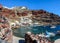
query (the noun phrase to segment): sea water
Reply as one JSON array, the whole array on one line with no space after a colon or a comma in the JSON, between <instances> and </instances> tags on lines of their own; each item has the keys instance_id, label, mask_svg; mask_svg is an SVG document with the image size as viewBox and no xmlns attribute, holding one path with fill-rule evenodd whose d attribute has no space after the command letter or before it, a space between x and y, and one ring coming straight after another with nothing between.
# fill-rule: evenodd
<instances>
[{"instance_id":1,"label":"sea water","mask_svg":"<svg viewBox=\"0 0 60 43\"><path fill-rule=\"evenodd\" d=\"M29 26L21 27L15 30L15 33L13 30L14 35L18 37L24 37L25 33L29 31L33 33L34 34L46 33L46 31L50 32L57 33L57 31L60 31L60 25L56 25L56 27L55 28L51 28L50 24L49 26ZM51 37L52 40L56 40L56 39L60 38L60 35L55 35L57 36Z\"/></svg>"}]
</instances>

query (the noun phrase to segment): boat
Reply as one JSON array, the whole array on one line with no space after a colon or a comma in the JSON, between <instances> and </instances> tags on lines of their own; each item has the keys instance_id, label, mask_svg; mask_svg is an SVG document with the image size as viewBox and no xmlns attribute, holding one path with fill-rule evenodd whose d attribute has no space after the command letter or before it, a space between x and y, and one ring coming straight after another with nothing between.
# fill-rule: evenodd
<instances>
[{"instance_id":1,"label":"boat","mask_svg":"<svg viewBox=\"0 0 60 43\"><path fill-rule=\"evenodd\" d=\"M42 24L40 24L36 22L37 23L32 23L33 28L34 27L38 26L42 26Z\"/></svg>"},{"instance_id":2,"label":"boat","mask_svg":"<svg viewBox=\"0 0 60 43\"><path fill-rule=\"evenodd\" d=\"M56 28L56 26L52 25L54 26L49 27L52 28Z\"/></svg>"},{"instance_id":3,"label":"boat","mask_svg":"<svg viewBox=\"0 0 60 43\"><path fill-rule=\"evenodd\" d=\"M56 35L60 35L60 30L58 31L57 31Z\"/></svg>"},{"instance_id":4,"label":"boat","mask_svg":"<svg viewBox=\"0 0 60 43\"><path fill-rule=\"evenodd\" d=\"M56 35L52 32L50 32L46 31L46 37L54 37Z\"/></svg>"}]
</instances>

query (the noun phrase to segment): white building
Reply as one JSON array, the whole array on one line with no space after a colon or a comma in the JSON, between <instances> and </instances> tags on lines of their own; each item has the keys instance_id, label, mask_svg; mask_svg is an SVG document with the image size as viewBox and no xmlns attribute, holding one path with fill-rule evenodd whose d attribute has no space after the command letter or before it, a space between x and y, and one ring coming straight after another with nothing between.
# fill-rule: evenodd
<instances>
[{"instance_id":1,"label":"white building","mask_svg":"<svg viewBox=\"0 0 60 43\"><path fill-rule=\"evenodd\" d=\"M32 22L32 20L28 17L21 17L20 22L20 23L24 24L22 23L27 24L31 24Z\"/></svg>"}]
</instances>

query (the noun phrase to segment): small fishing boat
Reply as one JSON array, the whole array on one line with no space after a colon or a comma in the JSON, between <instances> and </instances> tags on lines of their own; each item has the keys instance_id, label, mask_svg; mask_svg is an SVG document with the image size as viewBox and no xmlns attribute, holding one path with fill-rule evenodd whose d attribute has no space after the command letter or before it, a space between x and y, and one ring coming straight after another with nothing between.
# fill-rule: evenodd
<instances>
[{"instance_id":1,"label":"small fishing boat","mask_svg":"<svg viewBox=\"0 0 60 43\"><path fill-rule=\"evenodd\" d=\"M46 31L46 35L47 33L46 37L54 37L56 35L52 32L50 32Z\"/></svg>"},{"instance_id":2,"label":"small fishing boat","mask_svg":"<svg viewBox=\"0 0 60 43\"><path fill-rule=\"evenodd\" d=\"M52 25L54 26L49 27L52 28L56 28L56 26Z\"/></svg>"}]
</instances>

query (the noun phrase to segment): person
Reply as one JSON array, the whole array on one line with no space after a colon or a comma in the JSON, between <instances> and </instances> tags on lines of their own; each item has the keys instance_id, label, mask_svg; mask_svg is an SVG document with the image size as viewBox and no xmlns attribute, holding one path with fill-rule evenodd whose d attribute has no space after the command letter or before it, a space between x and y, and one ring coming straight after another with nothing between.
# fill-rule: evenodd
<instances>
[{"instance_id":1,"label":"person","mask_svg":"<svg viewBox=\"0 0 60 43\"><path fill-rule=\"evenodd\" d=\"M31 32L27 32L25 35L25 43L32 43L32 40L30 36L32 33Z\"/></svg>"},{"instance_id":2,"label":"person","mask_svg":"<svg viewBox=\"0 0 60 43\"><path fill-rule=\"evenodd\" d=\"M37 41L34 34L31 34L30 36L32 40L32 43L37 43Z\"/></svg>"},{"instance_id":3,"label":"person","mask_svg":"<svg viewBox=\"0 0 60 43\"><path fill-rule=\"evenodd\" d=\"M35 38L36 42L34 43L40 43L39 36L37 33L35 36L36 40Z\"/></svg>"}]
</instances>

